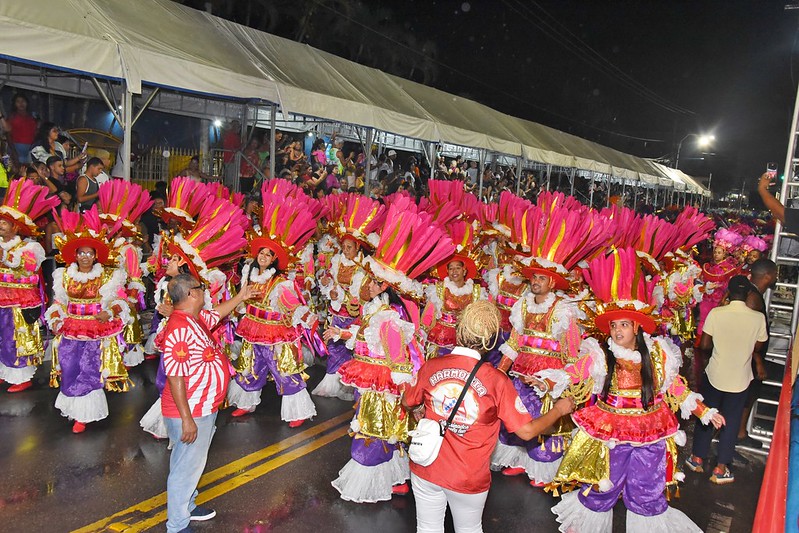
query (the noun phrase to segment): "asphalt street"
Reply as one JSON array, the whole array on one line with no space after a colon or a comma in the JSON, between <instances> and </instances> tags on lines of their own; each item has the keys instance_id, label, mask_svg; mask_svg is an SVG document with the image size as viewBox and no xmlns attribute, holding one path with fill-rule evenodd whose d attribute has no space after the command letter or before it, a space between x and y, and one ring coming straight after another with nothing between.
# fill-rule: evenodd
<instances>
[{"instance_id":1,"label":"asphalt street","mask_svg":"<svg viewBox=\"0 0 799 533\"><path fill-rule=\"evenodd\" d=\"M108 393L110 415L106 420L89 425L84 434L72 435L71 424L53 407L57 391L48 387L49 362L37 372L35 388L17 394L6 393L7 384L0 387L0 532L128 532L165 530L166 510L165 490L169 459L167 444L142 431L138 421L157 397L154 360L130 371L135 385L128 393ZM415 509L412 494L376 504L355 504L341 500L330 483L349 458L348 428L353 406L341 400L314 397L319 416L295 430L279 420L280 405L273 386L269 385L255 414L240 418L230 418L231 408L220 413L198 501L217 510L218 516L209 522L192 524L198 532L309 532L399 533L415 531ZM736 483L725 486L712 485L705 475L686 472L686 479L672 504L693 519L705 532L750 532L763 473L763 457L747 454L748 465L735 465ZM496 472L484 515L485 532L519 533L558 531L551 509L557 500L520 477L507 478ZM620 502L614 512L614 531L624 531L624 507ZM314 366L310 371L310 389L322 378L323 368ZM453 531L449 517L446 531Z\"/></svg>"}]
</instances>

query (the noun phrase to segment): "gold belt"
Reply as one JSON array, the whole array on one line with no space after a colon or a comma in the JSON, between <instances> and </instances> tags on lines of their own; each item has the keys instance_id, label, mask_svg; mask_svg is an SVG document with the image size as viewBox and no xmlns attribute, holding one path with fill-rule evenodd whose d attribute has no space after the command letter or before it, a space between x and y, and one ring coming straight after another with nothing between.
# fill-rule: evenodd
<instances>
[{"instance_id":1,"label":"gold belt","mask_svg":"<svg viewBox=\"0 0 799 533\"><path fill-rule=\"evenodd\" d=\"M649 414L654 412L661 408L663 404L657 403L648 410L644 409L641 407L628 407L624 408L611 406L600 400L596 404L599 409L612 414L615 414L631 416Z\"/></svg>"},{"instance_id":2,"label":"gold belt","mask_svg":"<svg viewBox=\"0 0 799 533\"><path fill-rule=\"evenodd\" d=\"M559 353L539 348L523 346L518 349L521 354L523 352L552 358L561 359L561 355Z\"/></svg>"},{"instance_id":3,"label":"gold belt","mask_svg":"<svg viewBox=\"0 0 799 533\"><path fill-rule=\"evenodd\" d=\"M31 289L38 289L38 284L12 283L7 282L0 282L0 287L5 288Z\"/></svg>"},{"instance_id":4,"label":"gold belt","mask_svg":"<svg viewBox=\"0 0 799 533\"><path fill-rule=\"evenodd\" d=\"M67 317L71 319L84 320L91 320L96 319L97 315L81 315L67 314ZM109 320L114 320L112 316Z\"/></svg>"},{"instance_id":5,"label":"gold belt","mask_svg":"<svg viewBox=\"0 0 799 533\"><path fill-rule=\"evenodd\" d=\"M276 326L282 326L289 327L288 322L280 321L271 321L260 318L250 314L248 314L245 316L249 319L261 324Z\"/></svg>"},{"instance_id":6,"label":"gold belt","mask_svg":"<svg viewBox=\"0 0 799 533\"><path fill-rule=\"evenodd\" d=\"M353 359L369 364L375 364L388 367L393 371L394 370L401 372L408 373L412 373L413 369L413 365L410 363L401 364L390 362L384 359L378 359L361 356L357 354L353 356Z\"/></svg>"}]
</instances>

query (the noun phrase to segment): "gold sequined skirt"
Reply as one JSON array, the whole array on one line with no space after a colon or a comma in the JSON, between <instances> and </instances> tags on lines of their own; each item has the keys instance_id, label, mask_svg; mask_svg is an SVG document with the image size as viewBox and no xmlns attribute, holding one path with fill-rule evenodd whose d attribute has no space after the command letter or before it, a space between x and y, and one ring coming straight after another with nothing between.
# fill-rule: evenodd
<instances>
[{"instance_id":1,"label":"gold sequined skirt","mask_svg":"<svg viewBox=\"0 0 799 533\"><path fill-rule=\"evenodd\" d=\"M30 358L28 361L28 366L41 364L44 350L40 329L38 321L30 324L25 320L21 308L13 307L12 312L15 331L14 338L16 343L17 355L18 358Z\"/></svg>"},{"instance_id":2,"label":"gold sequined skirt","mask_svg":"<svg viewBox=\"0 0 799 533\"><path fill-rule=\"evenodd\" d=\"M357 420L359 427L358 433L363 435L388 441L409 442L408 431L416 427L412 416L403 409L400 398L371 390L368 390L362 393L358 401L357 411Z\"/></svg>"}]
</instances>

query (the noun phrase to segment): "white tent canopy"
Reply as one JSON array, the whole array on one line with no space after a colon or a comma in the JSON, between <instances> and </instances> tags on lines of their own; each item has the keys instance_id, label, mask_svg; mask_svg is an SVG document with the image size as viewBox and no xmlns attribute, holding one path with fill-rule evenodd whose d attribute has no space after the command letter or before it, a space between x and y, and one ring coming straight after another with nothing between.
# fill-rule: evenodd
<instances>
[{"instance_id":1,"label":"white tent canopy","mask_svg":"<svg viewBox=\"0 0 799 533\"><path fill-rule=\"evenodd\" d=\"M572 167L650 184L675 184L677 189L707 195L707 191L684 173L533 122L506 115L476 102L366 67L296 42L255 30L167 0L28 0L24 2L0 2L0 55L10 59L97 77L124 81L130 93L141 94L142 84L247 101L264 101L278 104L283 112L369 127L415 139L473 147L563 167Z\"/></svg>"}]
</instances>

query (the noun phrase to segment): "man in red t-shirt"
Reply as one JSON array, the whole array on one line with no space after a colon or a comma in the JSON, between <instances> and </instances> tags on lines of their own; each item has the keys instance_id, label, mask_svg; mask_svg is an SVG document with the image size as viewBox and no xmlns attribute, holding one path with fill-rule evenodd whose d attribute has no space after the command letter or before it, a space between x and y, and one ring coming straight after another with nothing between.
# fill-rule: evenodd
<instances>
[{"instance_id":1,"label":"man in red t-shirt","mask_svg":"<svg viewBox=\"0 0 799 533\"><path fill-rule=\"evenodd\" d=\"M163 333L164 342L163 361L167 382L161 397L162 412L170 440L173 445L167 482L167 532L176 533L187 528L191 520L208 520L217 515L215 511L196 506L197 485L205 467L218 409L225 399L231 373L228 359L214 338L211 329L239 303L253 294L246 285L235 298L218 305L214 311L203 310L206 287L190 274L181 274L170 280L167 289L174 308Z\"/></svg>"},{"instance_id":2,"label":"man in red t-shirt","mask_svg":"<svg viewBox=\"0 0 799 533\"><path fill-rule=\"evenodd\" d=\"M230 121L229 125L222 135L222 140L224 171L224 183L229 187L233 187L238 176L239 169L235 161L236 153L242 149L241 136L241 123L235 119Z\"/></svg>"},{"instance_id":3,"label":"man in red t-shirt","mask_svg":"<svg viewBox=\"0 0 799 533\"><path fill-rule=\"evenodd\" d=\"M490 364L484 364L478 370L446 434L437 458L426 467L411 462L411 479L416 501L418 531L442 531L446 505L450 506L456 531L481 531L482 514L491 480L489 467L491 454L495 445L501 422L510 431L526 441L534 438L575 408L571 399L559 400L548 413L534 420L526 409L509 378ZM403 392L403 404L417 415L443 423L447 421L469 375L482 356L492 348L499 331L501 317L495 305L482 299L467 306L461 315L457 327L457 346L450 355L425 361L411 385Z\"/></svg>"}]
</instances>

